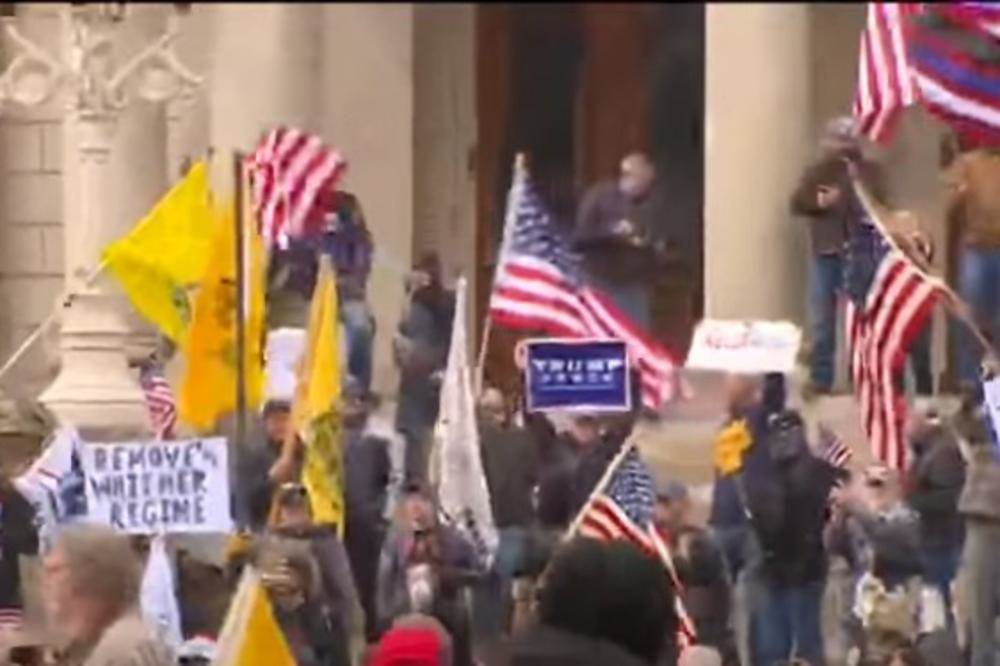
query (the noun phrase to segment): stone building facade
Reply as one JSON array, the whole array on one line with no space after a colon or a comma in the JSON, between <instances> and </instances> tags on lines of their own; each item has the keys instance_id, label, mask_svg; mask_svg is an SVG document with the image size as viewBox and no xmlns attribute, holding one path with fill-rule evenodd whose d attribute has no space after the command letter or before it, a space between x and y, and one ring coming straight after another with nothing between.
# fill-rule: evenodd
<instances>
[{"instance_id":1,"label":"stone building facade","mask_svg":"<svg viewBox=\"0 0 1000 666\"><path fill-rule=\"evenodd\" d=\"M181 20L178 54L187 67L207 78L193 99L160 106L136 102L121 118L112 154L115 188L107 219L94 229L74 228L76 148L59 99L32 110L7 105L0 116L0 359L5 359L49 313L76 272L96 264L99 247L126 231L177 176L183 160L214 150L217 157L251 149L261 132L280 122L314 131L343 152L350 164L344 185L360 197L376 241L378 257L370 290L378 325L376 383L383 392L394 388L390 343L403 302L402 276L415 255L426 249L438 249L451 279L461 272L476 281L477 86L476 59L490 56L477 50L476 7L470 4L195 4ZM817 129L826 117L849 110L863 10L861 5L815 4L710 4L706 8L705 61L704 273L706 314L713 316L805 319L805 232L787 214L787 196L805 162L813 155ZM902 203L932 218L939 214L940 194L935 175L940 128L918 113L905 119L901 139L885 154ZM54 330L21 361L1 385L6 395L28 399L37 396L54 377L59 363ZM66 43L62 3L15 4L22 32L53 53L62 53ZM158 34L168 19L171 5L132 4L117 46L126 57ZM223 190L231 186L230 167L222 158L216 160L215 186ZM149 337L142 323L127 314L137 342ZM14 46L4 37L0 55L8 63Z\"/></svg>"}]
</instances>

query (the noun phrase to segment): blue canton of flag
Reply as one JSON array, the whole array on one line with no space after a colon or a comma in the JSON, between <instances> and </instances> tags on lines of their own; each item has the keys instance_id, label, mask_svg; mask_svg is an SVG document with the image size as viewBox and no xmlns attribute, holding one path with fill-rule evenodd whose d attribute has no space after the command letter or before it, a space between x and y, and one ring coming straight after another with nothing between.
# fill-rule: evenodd
<instances>
[{"instance_id":1,"label":"blue canton of flag","mask_svg":"<svg viewBox=\"0 0 1000 666\"><path fill-rule=\"evenodd\" d=\"M568 282L578 285L581 281L580 256L571 250L568 241L557 227L541 201L531 182L527 180L519 185L522 189L516 204L510 251L517 254L534 257L554 265Z\"/></svg>"},{"instance_id":2,"label":"blue canton of flag","mask_svg":"<svg viewBox=\"0 0 1000 666\"><path fill-rule=\"evenodd\" d=\"M878 267L891 247L874 225L868 222L858 222L854 227L847 242L844 272L844 283L847 296L860 308L864 308L866 300Z\"/></svg>"},{"instance_id":3,"label":"blue canton of flag","mask_svg":"<svg viewBox=\"0 0 1000 666\"><path fill-rule=\"evenodd\" d=\"M637 449L632 447L619 466L609 483L606 493L634 524L644 528L652 522L655 499L654 481L648 468L641 458Z\"/></svg>"}]
</instances>

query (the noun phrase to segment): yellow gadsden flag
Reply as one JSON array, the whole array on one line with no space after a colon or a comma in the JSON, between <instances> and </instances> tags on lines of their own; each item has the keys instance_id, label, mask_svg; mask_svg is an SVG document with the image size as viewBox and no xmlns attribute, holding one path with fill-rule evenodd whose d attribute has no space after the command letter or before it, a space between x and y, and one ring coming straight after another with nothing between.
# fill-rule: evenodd
<instances>
[{"instance_id":1,"label":"yellow gadsden flag","mask_svg":"<svg viewBox=\"0 0 1000 666\"><path fill-rule=\"evenodd\" d=\"M336 524L343 531L343 479L340 420L341 380L337 292L333 268L328 257L323 255L311 305L306 350L300 370L293 415L296 430L301 433L305 446L305 456L302 474L302 482L309 494L314 520L320 524Z\"/></svg>"},{"instance_id":2,"label":"yellow gadsden flag","mask_svg":"<svg viewBox=\"0 0 1000 666\"><path fill-rule=\"evenodd\" d=\"M244 373L247 407L252 410L260 405L263 389L262 345L264 320L264 248L260 237L251 224L244 224L245 252L245 298L243 304L237 304L236 246L233 205L221 207L216 216L214 242L208 267L195 300L192 318L183 346L186 364L178 399L180 419L198 431L203 432L212 429L222 415L233 410L236 405L237 361L237 307L242 307L244 314Z\"/></svg>"},{"instance_id":3,"label":"yellow gadsden flag","mask_svg":"<svg viewBox=\"0 0 1000 666\"><path fill-rule=\"evenodd\" d=\"M256 570L249 566L245 570L239 586L231 603L216 646L216 653L211 663L215 666L292 666L296 663L280 627L275 618L265 589Z\"/></svg>"},{"instance_id":4,"label":"yellow gadsden flag","mask_svg":"<svg viewBox=\"0 0 1000 666\"><path fill-rule=\"evenodd\" d=\"M212 216L205 163L199 161L192 166L185 178L175 185L127 235L108 245L103 252L102 260L108 270L119 282L137 311L156 326L175 343L181 343L189 319L190 309L187 291L203 278L211 248Z\"/></svg>"}]
</instances>

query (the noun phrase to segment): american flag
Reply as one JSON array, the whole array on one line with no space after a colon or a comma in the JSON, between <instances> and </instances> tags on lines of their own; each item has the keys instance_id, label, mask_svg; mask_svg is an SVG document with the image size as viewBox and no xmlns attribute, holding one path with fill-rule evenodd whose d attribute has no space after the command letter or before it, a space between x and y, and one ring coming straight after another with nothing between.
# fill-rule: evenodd
<instances>
[{"instance_id":1,"label":"american flag","mask_svg":"<svg viewBox=\"0 0 1000 666\"><path fill-rule=\"evenodd\" d=\"M262 238L268 247L287 248L289 238L305 236L320 232L324 217L316 212L318 196L338 181L347 165L339 153L327 147L320 138L293 128L278 127L269 132L248 159L255 212L260 223Z\"/></svg>"},{"instance_id":2,"label":"american flag","mask_svg":"<svg viewBox=\"0 0 1000 666\"><path fill-rule=\"evenodd\" d=\"M683 602L683 587L677 573L669 548L653 523L653 515L655 500L655 485L652 475L633 444L625 443L627 449L618 461L617 467L607 481L606 487L600 490L582 510L579 531L581 535L603 541L624 540L630 542L661 561L669 574L675 591L675 608L680 624L679 636L683 645L692 645L696 637L695 628Z\"/></svg>"},{"instance_id":3,"label":"american flag","mask_svg":"<svg viewBox=\"0 0 1000 666\"><path fill-rule=\"evenodd\" d=\"M884 142L890 138L901 109L917 102L916 89L912 80L905 39L905 17L919 10L916 3L868 3L867 24L861 35L857 85L853 108L853 113L860 132L874 141Z\"/></svg>"},{"instance_id":4,"label":"american flag","mask_svg":"<svg viewBox=\"0 0 1000 666\"><path fill-rule=\"evenodd\" d=\"M821 423L819 426L819 457L834 467L842 470L847 469L853 457L853 453L849 446L845 444L838 434L826 425Z\"/></svg>"},{"instance_id":5,"label":"american flag","mask_svg":"<svg viewBox=\"0 0 1000 666\"><path fill-rule=\"evenodd\" d=\"M526 173L519 171L515 175L508 199L504 235L489 312L495 323L515 329L540 330L555 336L575 338L607 338L624 340L639 373L643 404L655 410L674 398L679 391L686 394L689 389L680 379L675 361L668 351L642 331L603 294L587 285L583 277L579 256L574 253L538 197Z\"/></svg>"},{"instance_id":6,"label":"american flag","mask_svg":"<svg viewBox=\"0 0 1000 666\"><path fill-rule=\"evenodd\" d=\"M995 3L957 3L926 4L922 13L912 16L907 34L909 55L914 79L921 100L928 110L950 125L965 138L974 140L984 138L994 143L1000 133L1000 7Z\"/></svg>"},{"instance_id":7,"label":"american flag","mask_svg":"<svg viewBox=\"0 0 1000 666\"><path fill-rule=\"evenodd\" d=\"M23 625L23 612L20 608L10 607L0 608L0 635L5 631L15 631L21 629Z\"/></svg>"},{"instance_id":8,"label":"american flag","mask_svg":"<svg viewBox=\"0 0 1000 666\"><path fill-rule=\"evenodd\" d=\"M880 233L869 225L863 225L872 239L869 252L849 251L847 284L849 295L846 310L846 323L851 375L855 392L860 404L863 429L869 440L875 459L896 470L905 470L907 446L904 439L905 401L901 385L901 376L907 353L914 339L928 323L936 300L943 292L942 283L920 271L903 253L890 247ZM871 270L857 264L871 263Z\"/></svg>"},{"instance_id":9,"label":"american flag","mask_svg":"<svg viewBox=\"0 0 1000 666\"><path fill-rule=\"evenodd\" d=\"M150 363L144 366L140 372L140 384L144 394L152 425L157 439L171 439L177 422L177 410L173 392L161 369L158 365Z\"/></svg>"}]
</instances>

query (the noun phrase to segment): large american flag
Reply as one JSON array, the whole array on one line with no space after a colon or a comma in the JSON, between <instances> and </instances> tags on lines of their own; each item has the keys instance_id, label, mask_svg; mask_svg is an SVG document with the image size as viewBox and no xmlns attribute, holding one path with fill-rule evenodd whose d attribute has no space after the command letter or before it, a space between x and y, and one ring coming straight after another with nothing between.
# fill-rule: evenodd
<instances>
[{"instance_id":1,"label":"large american flag","mask_svg":"<svg viewBox=\"0 0 1000 666\"><path fill-rule=\"evenodd\" d=\"M268 133L248 159L255 212L260 223L262 237L268 247L287 248L289 238L305 236L320 232L324 217L316 212L318 196L338 181L347 165L339 153L331 149L318 137L293 128L278 127Z\"/></svg>"},{"instance_id":2,"label":"large american flag","mask_svg":"<svg viewBox=\"0 0 1000 666\"><path fill-rule=\"evenodd\" d=\"M640 378L642 401L647 406L655 410L689 388L679 378L676 361L667 350L653 340L613 304L609 297L586 284L578 255L571 251L568 243L539 198L526 172L520 171L515 175L508 199L504 233L489 312L495 323L515 329L539 330L554 336L576 338L608 338L624 340Z\"/></svg>"},{"instance_id":3,"label":"large american flag","mask_svg":"<svg viewBox=\"0 0 1000 666\"><path fill-rule=\"evenodd\" d=\"M996 137L1000 128L1000 4L985 2L950 2L946 3L869 3L867 23L861 37L857 85L853 110L860 132L876 142L889 140L899 114L904 107L919 102L963 135Z\"/></svg>"},{"instance_id":4,"label":"large american flag","mask_svg":"<svg viewBox=\"0 0 1000 666\"><path fill-rule=\"evenodd\" d=\"M670 577L675 591L675 608L680 624L679 636L683 645L692 645L696 637L695 628L683 602L684 589L678 576L669 547L654 525L653 516L656 497L654 479L633 443L625 443L627 449L618 460L616 468L603 489L599 490L582 509L579 530L580 535L604 541L623 540L630 542L662 562Z\"/></svg>"},{"instance_id":5,"label":"large american flag","mask_svg":"<svg viewBox=\"0 0 1000 666\"><path fill-rule=\"evenodd\" d=\"M13 631L20 630L23 625L23 612L20 608L12 607L0 608L0 637L4 631Z\"/></svg>"},{"instance_id":6,"label":"large american flag","mask_svg":"<svg viewBox=\"0 0 1000 666\"><path fill-rule=\"evenodd\" d=\"M882 142L890 139L901 109L916 102L917 96L911 75L905 39L905 17L917 11L918 6L914 3L874 3L868 3L867 23L861 37L857 85L853 108L853 113L860 132L874 141Z\"/></svg>"},{"instance_id":7,"label":"large american flag","mask_svg":"<svg viewBox=\"0 0 1000 666\"><path fill-rule=\"evenodd\" d=\"M906 405L901 383L906 356L913 341L928 323L936 300L943 292L943 285L917 268L901 251L891 248L879 232L868 224L861 230L871 236L869 251L851 251L848 258L848 294L846 323L851 375L855 392L860 404L863 429L869 440L875 458L891 468L902 471L906 468L907 447L904 437Z\"/></svg>"},{"instance_id":8,"label":"large american flag","mask_svg":"<svg viewBox=\"0 0 1000 666\"><path fill-rule=\"evenodd\" d=\"M169 439L173 438L177 420L177 410L173 392L161 369L158 365L151 363L144 366L140 372L140 384L144 394L152 426L157 439Z\"/></svg>"}]
</instances>

